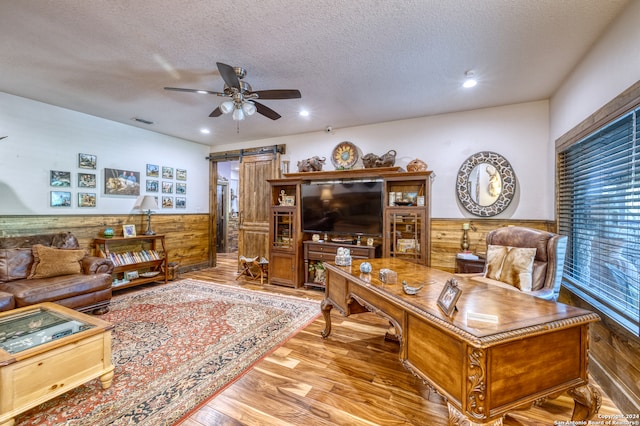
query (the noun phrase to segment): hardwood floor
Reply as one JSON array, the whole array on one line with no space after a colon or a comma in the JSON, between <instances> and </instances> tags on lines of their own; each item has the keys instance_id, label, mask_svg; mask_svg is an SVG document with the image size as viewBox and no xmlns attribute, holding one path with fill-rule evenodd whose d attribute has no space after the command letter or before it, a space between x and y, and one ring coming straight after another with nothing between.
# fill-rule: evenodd
<instances>
[{"instance_id":1,"label":"hardwood floor","mask_svg":"<svg viewBox=\"0 0 640 426\"><path fill-rule=\"evenodd\" d=\"M445 400L405 369L398 360L398 345L384 340L383 336L389 325L386 321L368 312L344 318L334 309L332 313L332 333L328 339L322 339L320 333L325 324L321 316L208 402L183 422L181 426L245 425L447 425L448 414ZM236 255L218 255L218 267L182 274L179 278L192 278L258 290L321 300L324 294L318 290L293 289L265 284L243 277L237 280ZM556 399L547 401L542 406L507 414L503 425L514 426L534 426L551 425L570 420L574 401L565 394ZM613 415L621 413L604 394L600 415Z\"/></svg>"}]
</instances>

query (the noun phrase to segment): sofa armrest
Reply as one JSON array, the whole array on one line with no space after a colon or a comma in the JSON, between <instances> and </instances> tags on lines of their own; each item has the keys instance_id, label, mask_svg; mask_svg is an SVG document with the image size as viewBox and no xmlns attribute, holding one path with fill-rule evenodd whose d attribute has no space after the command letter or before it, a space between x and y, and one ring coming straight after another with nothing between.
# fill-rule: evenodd
<instances>
[{"instance_id":1,"label":"sofa armrest","mask_svg":"<svg viewBox=\"0 0 640 426\"><path fill-rule=\"evenodd\" d=\"M92 256L85 256L82 260L82 267L83 273L88 275L102 273L112 273L114 266L111 260L105 258Z\"/></svg>"}]
</instances>

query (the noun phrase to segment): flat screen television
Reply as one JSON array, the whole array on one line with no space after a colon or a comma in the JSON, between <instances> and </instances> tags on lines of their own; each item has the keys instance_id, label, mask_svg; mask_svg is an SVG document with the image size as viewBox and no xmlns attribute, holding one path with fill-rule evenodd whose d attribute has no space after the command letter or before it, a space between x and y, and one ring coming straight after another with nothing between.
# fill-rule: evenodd
<instances>
[{"instance_id":1,"label":"flat screen television","mask_svg":"<svg viewBox=\"0 0 640 426\"><path fill-rule=\"evenodd\" d=\"M382 181L358 182L344 181L328 183L314 182L301 184L301 193L302 227L304 232L315 233L325 233L335 235L355 235L382 236L383 187Z\"/></svg>"}]
</instances>

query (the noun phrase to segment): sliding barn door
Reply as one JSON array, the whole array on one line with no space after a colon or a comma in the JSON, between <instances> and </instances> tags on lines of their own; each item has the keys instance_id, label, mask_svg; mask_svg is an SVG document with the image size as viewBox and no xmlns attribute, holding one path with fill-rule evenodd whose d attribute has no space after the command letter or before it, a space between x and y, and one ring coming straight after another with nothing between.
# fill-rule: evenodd
<instances>
[{"instance_id":1,"label":"sliding barn door","mask_svg":"<svg viewBox=\"0 0 640 426\"><path fill-rule=\"evenodd\" d=\"M238 255L248 257L260 256L268 258L269 248L268 242L270 213L270 185L266 180L279 177L279 154L269 154L245 156L241 158L239 170L239 212L240 216L238 246Z\"/></svg>"}]
</instances>

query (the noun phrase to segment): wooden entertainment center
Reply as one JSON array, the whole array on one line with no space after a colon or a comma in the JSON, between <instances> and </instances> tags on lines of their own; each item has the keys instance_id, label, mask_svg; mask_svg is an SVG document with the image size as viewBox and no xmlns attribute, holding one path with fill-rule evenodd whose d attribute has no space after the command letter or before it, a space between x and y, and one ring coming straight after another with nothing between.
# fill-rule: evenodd
<instances>
[{"instance_id":1,"label":"wooden entertainment center","mask_svg":"<svg viewBox=\"0 0 640 426\"><path fill-rule=\"evenodd\" d=\"M369 251L371 247L378 247L379 255L398 258L428 266L430 261L431 182L433 177L432 172L404 172L398 167L310 172L285 174L285 178L268 180L271 186L271 205L269 233L269 283L298 288L309 280L308 268L311 261L328 259L316 259L318 253L325 252L333 247L337 236L329 234L326 241L323 235L305 250L303 242L312 240L312 233L304 232L302 225L302 201L301 186L310 183L325 183L329 185L339 183L377 181L382 183L382 234L373 237L373 245L367 246L367 236L362 236L359 247L356 242L358 236L355 232L348 241L343 232L339 237L338 245L352 250L352 255L361 258L371 253L361 253L362 250ZM330 244L320 246L325 242Z\"/></svg>"}]
</instances>

